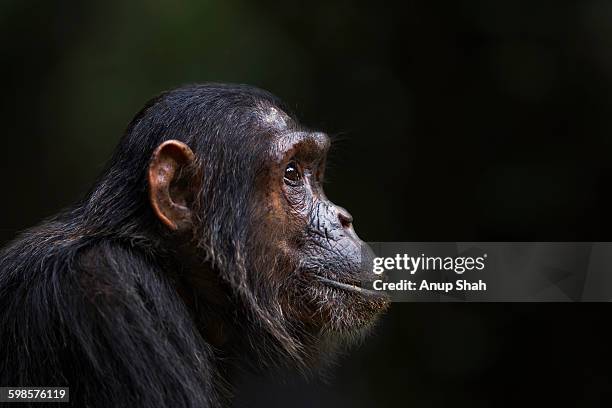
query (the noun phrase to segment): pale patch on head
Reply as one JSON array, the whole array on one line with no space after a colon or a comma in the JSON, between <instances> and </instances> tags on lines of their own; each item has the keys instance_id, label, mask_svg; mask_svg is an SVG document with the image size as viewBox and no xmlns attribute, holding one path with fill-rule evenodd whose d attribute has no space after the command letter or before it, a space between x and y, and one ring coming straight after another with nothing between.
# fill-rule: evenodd
<instances>
[{"instance_id":1,"label":"pale patch on head","mask_svg":"<svg viewBox=\"0 0 612 408\"><path fill-rule=\"evenodd\" d=\"M279 129L285 129L288 127L288 123L290 119L288 115L284 112L274 107L268 106L262 106L258 113L261 120L265 125Z\"/></svg>"}]
</instances>

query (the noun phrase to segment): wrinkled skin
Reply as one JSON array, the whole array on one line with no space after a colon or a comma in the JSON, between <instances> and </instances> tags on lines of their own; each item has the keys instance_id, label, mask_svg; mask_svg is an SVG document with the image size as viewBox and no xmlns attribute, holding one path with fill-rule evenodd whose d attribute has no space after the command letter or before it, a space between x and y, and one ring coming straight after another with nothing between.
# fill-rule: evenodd
<instances>
[{"instance_id":1,"label":"wrinkled skin","mask_svg":"<svg viewBox=\"0 0 612 408\"><path fill-rule=\"evenodd\" d=\"M267 173L271 175L269 200L272 204L270 214L283 214L279 216L267 216L268 231L284 231L275 242L279 250L290 258L299 260L297 267L290 275L285 277L285 291L284 307L290 315L303 322L308 321L316 328L331 332L352 334L369 325L377 314L387 307L387 300L383 295L365 289L365 283L374 278L365 266L372 255L370 248L357 236L353 227L353 218L347 210L331 202L325 195L322 184L327 153L330 146L330 139L325 133L287 130L281 128L272 145L270 165L272 169Z\"/></svg>"}]
</instances>

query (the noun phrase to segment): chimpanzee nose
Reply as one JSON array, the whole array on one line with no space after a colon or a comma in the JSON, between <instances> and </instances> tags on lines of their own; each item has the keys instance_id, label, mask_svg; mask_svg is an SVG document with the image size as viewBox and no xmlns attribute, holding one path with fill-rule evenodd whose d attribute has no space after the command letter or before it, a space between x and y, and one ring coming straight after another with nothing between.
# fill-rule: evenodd
<instances>
[{"instance_id":1,"label":"chimpanzee nose","mask_svg":"<svg viewBox=\"0 0 612 408\"><path fill-rule=\"evenodd\" d=\"M352 225L353 219L352 215L345 209L341 207L337 207L338 209L338 218L343 228L348 228Z\"/></svg>"}]
</instances>

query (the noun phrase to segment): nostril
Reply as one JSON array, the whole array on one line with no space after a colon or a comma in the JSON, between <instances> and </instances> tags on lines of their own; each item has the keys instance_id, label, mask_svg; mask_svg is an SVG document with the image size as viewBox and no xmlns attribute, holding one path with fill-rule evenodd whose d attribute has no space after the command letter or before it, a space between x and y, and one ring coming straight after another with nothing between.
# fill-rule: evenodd
<instances>
[{"instance_id":1,"label":"nostril","mask_svg":"<svg viewBox=\"0 0 612 408\"><path fill-rule=\"evenodd\" d=\"M341 207L338 211L338 218L341 224L344 228L347 228L351 226L353 221L353 218L349 212L342 208Z\"/></svg>"}]
</instances>

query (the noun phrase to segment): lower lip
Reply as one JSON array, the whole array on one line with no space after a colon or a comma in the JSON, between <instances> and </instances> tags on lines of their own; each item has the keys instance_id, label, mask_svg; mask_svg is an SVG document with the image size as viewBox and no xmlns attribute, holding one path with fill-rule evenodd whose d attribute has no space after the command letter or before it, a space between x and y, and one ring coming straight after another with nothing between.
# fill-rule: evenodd
<instances>
[{"instance_id":1,"label":"lower lip","mask_svg":"<svg viewBox=\"0 0 612 408\"><path fill-rule=\"evenodd\" d=\"M352 285L340 282L317 276L317 279L328 286L347 291L351 292L358 293L365 296L371 296L380 297L385 295L380 292L372 290L366 289Z\"/></svg>"}]
</instances>

